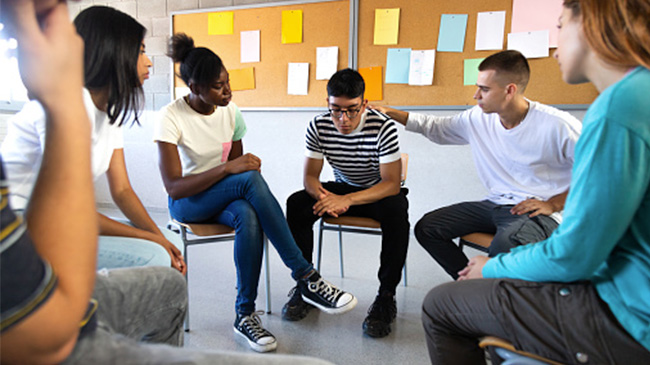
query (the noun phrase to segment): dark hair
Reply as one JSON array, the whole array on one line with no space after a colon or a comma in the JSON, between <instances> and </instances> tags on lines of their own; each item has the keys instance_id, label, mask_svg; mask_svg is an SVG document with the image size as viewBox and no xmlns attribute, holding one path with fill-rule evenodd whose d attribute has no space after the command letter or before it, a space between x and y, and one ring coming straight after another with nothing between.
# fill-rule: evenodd
<instances>
[{"instance_id":1,"label":"dark hair","mask_svg":"<svg viewBox=\"0 0 650 365\"><path fill-rule=\"evenodd\" d=\"M527 86L530 76L530 68L527 60L519 51L511 50L505 50L491 55L482 61L479 65L479 71L494 70L500 75L505 76L508 81L514 83L519 86L520 91L523 92Z\"/></svg>"},{"instance_id":2,"label":"dark hair","mask_svg":"<svg viewBox=\"0 0 650 365\"><path fill-rule=\"evenodd\" d=\"M328 96L344 96L351 99L364 96L365 88L365 83L361 75L356 71L348 68L335 72L328 82L327 87Z\"/></svg>"},{"instance_id":3,"label":"dark hair","mask_svg":"<svg viewBox=\"0 0 650 365\"><path fill-rule=\"evenodd\" d=\"M193 39L184 33L180 33L172 36L169 43L168 55L175 62L180 63L180 75L177 75L189 86L190 81L200 86L208 86L218 79L224 66L222 60L214 52L207 48L203 47L195 47Z\"/></svg>"},{"instance_id":4,"label":"dark hair","mask_svg":"<svg viewBox=\"0 0 650 365\"><path fill-rule=\"evenodd\" d=\"M139 123L138 116L143 104L144 94L137 70L137 65L141 47L146 32L145 28L129 15L115 9L104 6L92 6L79 13L73 22L84 43L84 71L85 87L91 90L107 88L108 92L107 114L112 125L119 119L119 127L123 124L129 115L133 112L134 123Z\"/></svg>"}]
</instances>

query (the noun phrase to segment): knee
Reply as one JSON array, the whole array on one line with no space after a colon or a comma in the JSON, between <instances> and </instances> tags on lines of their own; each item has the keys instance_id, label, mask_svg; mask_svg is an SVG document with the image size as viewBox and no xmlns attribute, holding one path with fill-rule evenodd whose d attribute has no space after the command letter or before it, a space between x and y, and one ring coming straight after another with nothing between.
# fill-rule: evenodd
<instances>
[{"instance_id":1,"label":"knee","mask_svg":"<svg viewBox=\"0 0 650 365\"><path fill-rule=\"evenodd\" d=\"M307 207L311 212L311 206L313 203L310 204L311 197L307 193L305 190L301 190L292 194L287 200L286 207L287 205L287 217L292 216L297 217L303 214Z\"/></svg>"},{"instance_id":2,"label":"knee","mask_svg":"<svg viewBox=\"0 0 650 365\"><path fill-rule=\"evenodd\" d=\"M183 275L175 269L167 268L148 268L153 271L155 278L155 282L158 282L158 293L164 297L159 300L163 303L167 303L177 307L182 310L187 306L188 299L187 288L187 283Z\"/></svg>"},{"instance_id":3,"label":"knee","mask_svg":"<svg viewBox=\"0 0 650 365\"><path fill-rule=\"evenodd\" d=\"M425 216L419 220L416 224L414 228L414 234L416 238L421 245L425 244L439 236L437 232L436 226L432 224L431 219L429 219Z\"/></svg>"},{"instance_id":4,"label":"knee","mask_svg":"<svg viewBox=\"0 0 650 365\"><path fill-rule=\"evenodd\" d=\"M451 297L450 293L451 285L455 284L455 282L451 282L449 283L442 284L431 289L425 297L422 307L423 311L423 319L427 318L432 322L439 318L442 318L445 314L444 306L443 303Z\"/></svg>"},{"instance_id":5,"label":"knee","mask_svg":"<svg viewBox=\"0 0 650 365\"><path fill-rule=\"evenodd\" d=\"M239 200L232 203L234 206L234 215L235 227L238 231L245 230L253 231L254 230L259 230L260 228L259 220L256 212L252 205L244 200Z\"/></svg>"}]
</instances>

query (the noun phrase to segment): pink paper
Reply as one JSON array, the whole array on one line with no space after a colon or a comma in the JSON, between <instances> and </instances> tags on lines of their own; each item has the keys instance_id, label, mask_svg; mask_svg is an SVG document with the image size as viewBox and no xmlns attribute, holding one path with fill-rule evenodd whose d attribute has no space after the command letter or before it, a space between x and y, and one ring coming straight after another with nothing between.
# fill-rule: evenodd
<instances>
[{"instance_id":1,"label":"pink paper","mask_svg":"<svg viewBox=\"0 0 650 365\"><path fill-rule=\"evenodd\" d=\"M512 25L511 32L515 33L532 31L549 30L549 47L557 47L558 29L557 30L558 20L562 12L562 7L563 0L513 0L513 6Z\"/></svg>"}]
</instances>

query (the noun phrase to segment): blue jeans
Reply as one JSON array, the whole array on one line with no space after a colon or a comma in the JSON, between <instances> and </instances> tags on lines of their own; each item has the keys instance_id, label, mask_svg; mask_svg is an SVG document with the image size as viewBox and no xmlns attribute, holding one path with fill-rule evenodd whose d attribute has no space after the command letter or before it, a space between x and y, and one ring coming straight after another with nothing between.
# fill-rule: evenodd
<instances>
[{"instance_id":1,"label":"blue jeans","mask_svg":"<svg viewBox=\"0 0 650 365\"><path fill-rule=\"evenodd\" d=\"M98 255L97 268L100 269L104 268L109 269L142 266L158 266L171 267L171 259L169 254L164 247L155 242L147 240L129 237L113 236L99 236L98 243ZM160 228L163 235L183 253L183 244L178 234L164 228ZM131 224L127 221L118 220L126 224Z\"/></svg>"},{"instance_id":2,"label":"blue jeans","mask_svg":"<svg viewBox=\"0 0 650 365\"><path fill-rule=\"evenodd\" d=\"M176 200L169 198L169 209L173 218L181 222L196 223L212 222L227 225L235 229L234 259L237 270L237 284L238 292L236 306L237 313L246 315L255 311L255 302L263 255L263 234L267 236L277 251L285 265L291 269L293 278L297 280L309 273L314 267L303 256L292 236L281 208L259 171L249 171L242 173L228 176L204 191L193 196Z\"/></svg>"}]
</instances>

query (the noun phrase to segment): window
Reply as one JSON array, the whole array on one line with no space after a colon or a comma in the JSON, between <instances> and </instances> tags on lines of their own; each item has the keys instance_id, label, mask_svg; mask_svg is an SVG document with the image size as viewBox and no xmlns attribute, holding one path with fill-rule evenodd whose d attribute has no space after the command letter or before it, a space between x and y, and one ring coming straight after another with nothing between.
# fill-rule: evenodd
<instances>
[{"instance_id":1,"label":"window","mask_svg":"<svg viewBox=\"0 0 650 365\"><path fill-rule=\"evenodd\" d=\"M4 31L4 27L0 22L0 110L19 110L26 101L28 101L27 92L21 80L18 68L17 53L17 42L14 38L9 38Z\"/></svg>"}]
</instances>

